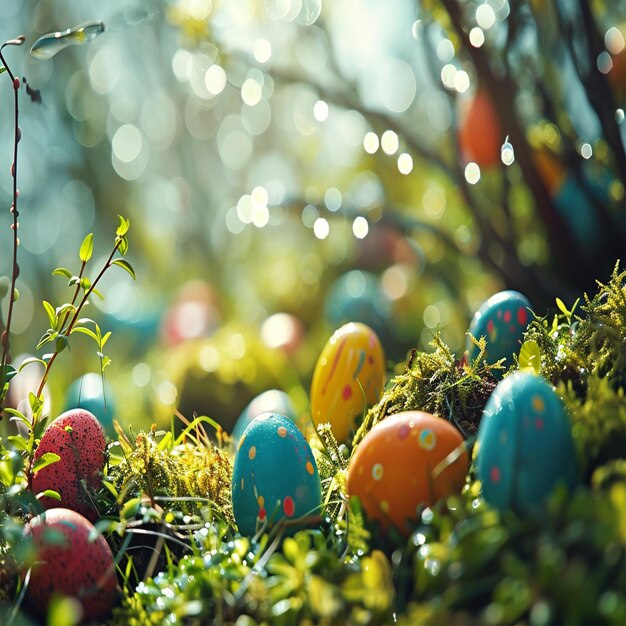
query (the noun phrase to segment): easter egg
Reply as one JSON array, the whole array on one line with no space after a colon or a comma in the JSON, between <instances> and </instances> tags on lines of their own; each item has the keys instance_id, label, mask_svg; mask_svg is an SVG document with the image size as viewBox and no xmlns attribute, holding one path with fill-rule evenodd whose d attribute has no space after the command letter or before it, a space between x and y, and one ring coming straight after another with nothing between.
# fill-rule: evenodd
<instances>
[{"instance_id":1,"label":"easter egg","mask_svg":"<svg viewBox=\"0 0 626 626\"><path fill-rule=\"evenodd\" d=\"M486 89L479 89L471 99L462 101L460 105L458 139L461 152L466 161L474 162L483 167L493 167L500 163L501 146L505 138L500 128L499 118L492 101L491 97Z\"/></svg>"},{"instance_id":2,"label":"easter egg","mask_svg":"<svg viewBox=\"0 0 626 626\"><path fill-rule=\"evenodd\" d=\"M69 596L76 599L82 611L82 623L102 622L110 612L117 598L117 581L113 554L105 539L87 519L75 511L57 507L49 510L31 519L25 526L24 536L31 539L36 554L27 589L27 596L34 609L45 617L51 602L56 595Z\"/></svg>"},{"instance_id":3,"label":"easter egg","mask_svg":"<svg viewBox=\"0 0 626 626\"><path fill-rule=\"evenodd\" d=\"M216 330L220 322L220 312L217 294L213 286L200 279L192 279L183 285L176 294L174 299L163 316L161 332L168 346L175 346L187 341L199 339L210 335Z\"/></svg>"},{"instance_id":4,"label":"easter egg","mask_svg":"<svg viewBox=\"0 0 626 626\"><path fill-rule=\"evenodd\" d=\"M317 361L313 376L310 394L312 417L316 425L329 421L333 433L338 441L346 441L354 424L355 418L363 413L366 407L378 401L382 395L385 371L385 359L382 346L375 332L364 323L350 322L336 330L323 349Z\"/></svg>"},{"instance_id":5,"label":"easter egg","mask_svg":"<svg viewBox=\"0 0 626 626\"><path fill-rule=\"evenodd\" d=\"M103 379L101 374L92 372L84 375L74 380L68 389L65 401L65 411L75 408L82 408L93 414L103 426L107 434L114 436L113 421L115 417L115 405L109 385Z\"/></svg>"},{"instance_id":6,"label":"easter egg","mask_svg":"<svg viewBox=\"0 0 626 626\"><path fill-rule=\"evenodd\" d=\"M359 270L351 270L338 278L331 287L326 296L324 306L325 318L334 328L351 321L364 323L372 328L380 337L385 335L388 331L392 310L391 301L382 289L378 277L370 272Z\"/></svg>"},{"instance_id":7,"label":"easter egg","mask_svg":"<svg viewBox=\"0 0 626 626\"><path fill-rule=\"evenodd\" d=\"M250 537L265 525L271 527L284 518L287 522L321 514L321 483L316 463L310 446L293 422L286 416L275 413L264 413L253 420L244 431L234 463L232 485L232 497L233 511L239 532ZM307 520L287 524L286 532L291 533L305 526Z\"/></svg>"},{"instance_id":8,"label":"easter egg","mask_svg":"<svg viewBox=\"0 0 626 626\"><path fill-rule=\"evenodd\" d=\"M254 418L263 413L269 412L276 413L289 417L292 421L296 422L296 414L290 397L283 391L276 389L270 389L261 393L252 399L242 412L236 422L232 432L232 437L235 442L238 442L247 427Z\"/></svg>"},{"instance_id":9,"label":"easter egg","mask_svg":"<svg viewBox=\"0 0 626 626\"><path fill-rule=\"evenodd\" d=\"M593 250L602 239L602 233L594 202L598 202L607 205L609 197L608 187L611 183L610 176L608 181L598 177L597 181L587 175L583 175L584 183L569 173L554 199L554 205L565 221L575 240L583 250Z\"/></svg>"},{"instance_id":10,"label":"easter egg","mask_svg":"<svg viewBox=\"0 0 626 626\"><path fill-rule=\"evenodd\" d=\"M517 354L521 346L523 335L527 328L530 320L530 303L524 295L516 291L506 290L495 294L485 301L474 315L470 325L469 332L477 339L485 335L487 342L487 347L485 357L488 363L493 363L504 358L504 365L507 369L513 362L513 354ZM477 357L479 350L468 337L467 343L468 355L471 363ZM499 375L497 369L493 375Z\"/></svg>"},{"instance_id":11,"label":"easter egg","mask_svg":"<svg viewBox=\"0 0 626 626\"><path fill-rule=\"evenodd\" d=\"M349 462L346 489L348 495L358 496L368 517L379 522L386 528L390 523L404 533L409 533L409 523L417 518L422 505L431 506L444 497L462 490L468 469L468 456L461 433L449 421L421 411L406 411L389 416L372 428L357 446Z\"/></svg>"},{"instance_id":12,"label":"easter egg","mask_svg":"<svg viewBox=\"0 0 626 626\"><path fill-rule=\"evenodd\" d=\"M477 437L476 471L482 485L484 499L499 510L512 509L521 512L537 510L559 482L571 488L577 481L576 458L570 423L562 403L551 385L541 377L528 372L515 372L500 382L486 404Z\"/></svg>"},{"instance_id":13,"label":"easter egg","mask_svg":"<svg viewBox=\"0 0 626 626\"><path fill-rule=\"evenodd\" d=\"M51 489L60 495L62 506L76 511L93 521L98 517L92 492L97 491L102 485L102 473L106 460L106 442L103 428L94 415L84 409L76 408L62 414L50 423L44 432L34 454L35 462L48 452L59 456L58 460L35 471L32 476L31 486L35 496ZM59 506L58 500L48 496L40 496L39 501L43 507L47 509Z\"/></svg>"},{"instance_id":14,"label":"easter egg","mask_svg":"<svg viewBox=\"0 0 626 626\"><path fill-rule=\"evenodd\" d=\"M547 148L541 147L533 152L533 160L540 176L550 194L553 196L557 193L564 183L567 173L567 169L555 154Z\"/></svg>"}]
</instances>

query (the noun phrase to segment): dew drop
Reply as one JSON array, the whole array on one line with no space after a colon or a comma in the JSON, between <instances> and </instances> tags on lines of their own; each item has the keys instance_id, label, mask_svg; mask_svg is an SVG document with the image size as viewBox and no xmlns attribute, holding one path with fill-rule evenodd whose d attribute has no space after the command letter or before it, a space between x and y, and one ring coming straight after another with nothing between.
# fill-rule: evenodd
<instances>
[{"instance_id":1,"label":"dew drop","mask_svg":"<svg viewBox=\"0 0 626 626\"><path fill-rule=\"evenodd\" d=\"M105 25L102 21L98 20L84 23L68 29L64 31L59 31L46 34L35 41L30 50L31 55L39 59L46 60L53 57L62 50L71 45L79 45L90 41L105 31Z\"/></svg>"},{"instance_id":2,"label":"dew drop","mask_svg":"<svg viewBox=\"0 0 626 626\"><path fill-rule=\"evenodd\" d=\"M514 150L512 145L509 141L507 136L501 148L501 160L504 165L509 166L513 163L515 159Z\"/></svg>"}]
</instances>

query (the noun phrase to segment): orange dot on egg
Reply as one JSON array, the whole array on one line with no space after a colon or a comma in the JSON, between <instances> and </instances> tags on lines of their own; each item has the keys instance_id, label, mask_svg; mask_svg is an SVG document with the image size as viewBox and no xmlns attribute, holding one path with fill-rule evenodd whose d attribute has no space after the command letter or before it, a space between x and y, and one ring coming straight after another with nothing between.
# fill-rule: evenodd
<instances>
[{"instance_id":1,"label":"orange dot on egg","mask_svg":"<svg viewBox=\"0 0 626 626\"><path fill-rule=\"evenodd\" d=\"M256 448L257 447L253 446L249 449L248 455L250 460L253 460L256 456Z\"/></svg>"},{"instance_id":2,"label":"orange dot on egg","mask_svg":"<svg viewBox=\"0 0 626 626\"><path fill-rule=\"evenodd\" d=\"M264 497L261 495L259 495L257 499L257 504L258 502L259 507L263 508L264 506Z\"/></svg>"},{"instance_id":3,"label":"orange dot on egg","mask_svg":"<svg viewBox=\"0 0 626 626\"><path fill-rule=\"evenodd\" d=\"M287 433L287 429L285 427L281 426L277 429L277 431L278 435L283 438L286 437Z\"/></svg>"},{"instance_id":4,"label":"orange dot on egg","mask_svg":"<svg viewBox=\"0 0 626 626\"><path fill-rule=\"evenodd\" d=\"M545 405L542 398L540 396L536 395L532 397L532 404L533 408L535 411L540 413L544 411Z\"/></svg>"},{"instance_id":5,"label":"orange dot on egg","mask_svg":"<svg viewBox=\"0 0 626 626\"><path fill-rule=\"evenodd\" d=\"M313 464L309 461L306 464L306 468L307 472L311 475L313 475L315 471Z\"/></svg>"}]
</instances>

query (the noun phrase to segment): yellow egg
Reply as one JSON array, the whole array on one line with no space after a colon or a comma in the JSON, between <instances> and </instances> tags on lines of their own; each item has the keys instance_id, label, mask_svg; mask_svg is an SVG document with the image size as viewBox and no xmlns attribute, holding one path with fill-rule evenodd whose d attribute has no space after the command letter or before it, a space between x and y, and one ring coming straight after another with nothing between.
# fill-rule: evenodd
<instances>
[{"instance_id":1,"label":"yellow egg","mask_svg":"<svg viewBox=\"0 0 626 626\"><path fill-rule=\"evenodd\" d=\"M339 442L346 441L354 424L355 418L363 413L366 408L379 400L384 387L385 361L383 349L379 339L375 332L365 324L350 322L337 329L323 349L316 364L311 387L311 401L312 417L316 426L329 421L333 433Z\"/></svg>"}]
</instances>

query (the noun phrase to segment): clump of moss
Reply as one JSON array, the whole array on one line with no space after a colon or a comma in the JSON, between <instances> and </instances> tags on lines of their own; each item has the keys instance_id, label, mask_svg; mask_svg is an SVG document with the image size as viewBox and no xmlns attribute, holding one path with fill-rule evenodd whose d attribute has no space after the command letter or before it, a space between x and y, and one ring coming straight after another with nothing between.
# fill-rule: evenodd
<instances>
[{"instance_id":1,"label":"clump of moss","mask_svg":"<svg viewBox=\"0 0 626 626\"><path fill-rule=\"evenodd\" d=\"M403 372L392 379L379 402L367 412L352 441L353 446L357 445L370 430L374 426L388 416L402 411L417 410L428 412L450 420L467 437L474 435L477 431L485 404L497 384L493 371L500 368L500 364L487 364L484 357L486 345L485 338L473 339L479 348L479 354L472 364L457 359L437 332L430 344L435 349L431 352L424 352L413 349Z\"/></svg>"},{"instance_id":2,"label":"clump of moss","mask_svg":"<svg viewBox=\"0 0 626 626\"><path fill-rule=\"evenodd\" d=\"M601 378L596 373L586 379L586 392L583 398L577 394L571 383L560 382L556 391L563 400L572 421L572 433L577 449L579 462L583 476L588 480L595 469L614 459L626 458L626 400L623 387L614 388L609 378Z\"/></svg>"},{"instance_id":3,"label":"clump of moss","mask_svg":"<svg viewBox=\"0 0 626 626\"><path fill-rule=\"evenodd\" d=\"M540 373L556 386L561 382L571 382L574 390L581 396L585 396L589 377L594 376L607 379L613 388L626 388L626 271L620 271L618 261L608 283L604 284L598 281L598 292L591 299L586 293L581 308L583 315L575 314L577 303L569 311L559 299L557 303L559 310L550 323L547 317L537 318L530 323L525 337L525 341L536 341L541 355Z\"/></svg>"},{"instance_id":4,"label":"clump of moss","mask_svg":"<svg viewBox=\"0 0 626 626\"><path fill-rule=\"evenodd\" d=\"M214 510L232 525L234 521L232 510L231 494L232 464L227 453L209 441L201 445L186 444L174 447L159 445L154 434L139 433L136 438L134 448L127 453L126 458L113 470L119 492L139 492L147 495L152 499L157 496L172 498L201 498L209 500ZM181 502L181 508L189 511L197 503L189 502Z\"/></svg>"}]
</instances>

